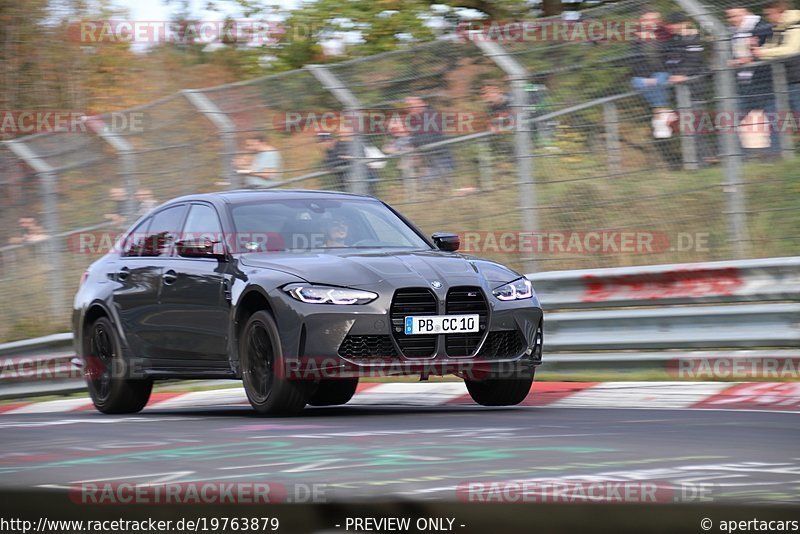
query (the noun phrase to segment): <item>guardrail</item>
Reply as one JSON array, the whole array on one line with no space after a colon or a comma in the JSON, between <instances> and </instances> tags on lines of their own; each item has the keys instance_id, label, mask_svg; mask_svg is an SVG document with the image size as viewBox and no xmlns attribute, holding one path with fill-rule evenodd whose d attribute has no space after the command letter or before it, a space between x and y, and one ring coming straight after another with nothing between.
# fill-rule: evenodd
<instances>
[{"instance_id":1,"label":"guardrail","mask_svg":"<svg viewBox=\"0 0 800 534\"><path fill-rule=\"evenodd\" d=\"M730 303L792 301L800 301L800 257L788 257L751 260L645 266L588 270L556 271L527 275L533 283L542 304L546 310L656 306L683 304L697 305L715 303Z\"/></svg>"},{"instance_id":2,"label":"guardrail","mask_svg":"<svg viewBox=\"0 0 800 534\"><path fill-rule=\"evenodd\" d=\"M552 272L527 275L533 282L546 313L545 362L586 369L596 366L633 366L686 358L784 358L800 356L800 257ZM75 379L71 346L72 334L66 333L0 345L0 398L63 393L83 389L82 381ZM43 367L47 372L33 380L9 375L9 369L17 369L22 360L28 368Z\"/></svg>"}]
</instances>

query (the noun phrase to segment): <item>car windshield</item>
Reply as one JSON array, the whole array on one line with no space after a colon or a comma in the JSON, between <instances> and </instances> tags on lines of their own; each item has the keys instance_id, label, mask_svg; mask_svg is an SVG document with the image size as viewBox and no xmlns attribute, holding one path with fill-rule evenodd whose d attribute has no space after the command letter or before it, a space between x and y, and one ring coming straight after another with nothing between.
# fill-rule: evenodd
<instances>
[{"instance_id":1,"label":"car windshield","mask_svg":"<svg viewBox=\"0 0 800 534\"><path fill-rule=\"evenodd\" d=\"M363 199L281 199L260 201L234 205L231 209L237 235L235 241L237 252L263 252L280 251L298 252L323 249L431 249L430 245L391 210L379 202Z\"/></svg>"}]
</instances>

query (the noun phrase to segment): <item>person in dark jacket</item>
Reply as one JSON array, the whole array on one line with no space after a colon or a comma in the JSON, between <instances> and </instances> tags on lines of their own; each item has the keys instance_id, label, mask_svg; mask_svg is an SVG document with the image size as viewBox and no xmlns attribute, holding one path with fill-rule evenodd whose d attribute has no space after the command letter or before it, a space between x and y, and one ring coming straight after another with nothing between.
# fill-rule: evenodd
<instances>
[{"instance_id":1,"label":"person in dark jacket","mask_svg":"<svg viewBox=\"0 0 800 534\"><path fill-rule=\"evenodd\" d=\"M735 68L739 107L743 117L739 125L740 129L739 134L744 150L768 148L764 143L769 143L769 148L775 151L777 136L773 135L771 140L763 135L767 124L764 113L772 106L772 89L771 70L769 66L751 66L757 59L754 54L754 49L764 45L772 34L772 25L761 17L742 6L733 6L726 9L726 15L731 35L731 58L728 65Z\"/></svg>"},{"instance_id":2,"label":"person in dark jacket","mask_svg":"<svg viewBox=\"0 0 800 534\"><path fill-rule=\"evenodd\" d=\"M662 86L672 85L687 82L690 77L700 74L704 68L705 48L698 31L693 27L690 20L684 13L678 12L669 15L666 28L669 35L667 39L661 42L660 51L662 55L663 67L661 74ZM678 116L671 108L666 87L663 87L664 95L654 108L653 129L655 138L668 138L672 136L673 125L677 122Z\"/></svg>"},{"instance_id":3,"label":"person in dark jacket","mask_svg":"<svg viewBox=\"0 0 800 534\"><path fill-rule=\"evenodd\" d=\"M425 146L445 140L443 129L443 121L439 112L419 96L409 96L404 99L405 109L411 123L411 142L414 148L418 149ZM453 156L448 147L444 146L428 150L423 150L420 155L423 162L420 177L423 184L437 183L449 188L451 187L451 176L455 167L455 162Z\"/></svg>"},{"instance_id":4,"label":"person in dark jacket","mask_svg":"<svg viewBox=\"0 0 800 534\"><path fill-rule=\"evenodd\" d=\"M327 132L318 132L318 140L322 145L324 151L323 164L333 177L333 189L340 191L348 191L348 173L352 171L353 153L353 144L355 140L355 133L351 128L340 126L338 139ZM377 195L376 184L379 178L374 169L365 163L363 170L367 185L367 193L371 195ZM365 158L365 150L363 144L359 144L359 158Z\"/></svg>"},{"instance_id":5,"label":"person in dark jacket","mask_svg":"<svg viewBox=\"0 0 800 534\"><path fill-rule=\"evenodd\" d=\"M348 162L346 158L348 154L348 146L328 132L321 132L317 134L318 141L323 151L323 165L331 174L332 179L331 188L338 191L347 191L347 180Z\"/></svg>"},{"instance_id":6,"label":"person in dark jacket","mask_svg":"<svg viewBox=\"0 0 800 534\"><path fill-rule=\"evenodd\" d=\"M660 13L653 9L645 9L639 17L639 28L634 39L631 44L632 59L631 70L633 76L631 82L633 88L640 92L653 110L653 118L652 125L655 137L664 137L666 122L666 113L670 112L668 87L670 74L665 70L664 57L666 45L671 36L664 24Z\"/></svg>"},{"instance_id":7,"label":"person in dark jacket","mask_svg":"<svg viewBox=\"0 0 800 534\"><path fill-rule=\"evenodd\" d=\"M731 66L738 67L736 74L738 91L741 98L743 112L746 114L754 110L762 110L768 107L772 90L770 68L764 67L745 68L756 60L753 50L764 45L767 40L772 36L772 25L759 16L754 14L746 8L741 6L726 8L726 15L731 31Z\"/></svg>"},{"instance_id":8,"label":"person in dark jacket","mask_svg":"<svg viewBox=\"0 0 800 534\"><path fill-rule=\"evenodd\" d=\"M698 32L689 19L684 13L677 12L669 15L667 27L670 35L664 46L664 68L669 74L669 83L673 84L686 82L689 77L701 74L704 69L705 47Z\"/></svg>"}]
</instances>

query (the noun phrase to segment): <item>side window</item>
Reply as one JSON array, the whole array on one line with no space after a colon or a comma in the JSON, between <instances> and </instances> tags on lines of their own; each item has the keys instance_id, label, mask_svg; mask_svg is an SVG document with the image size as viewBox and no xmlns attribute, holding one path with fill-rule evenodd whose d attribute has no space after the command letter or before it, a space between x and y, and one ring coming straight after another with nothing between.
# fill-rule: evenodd
<instances>
[{"instance_id":1,"label":"side window","mask_svg":"<svg viewBox=\"0 0 800 534\"><path fill-rule=\"evenodd\" d=\"M146 234L146 241L141 256L154 257L162 257L171 255L174 244L178 236L182 219L186 209L186 205L181 205L168 208L157 213L153 217L152 222Z\"/></svg>"},{"instance_id":2,"label":"side window","mask_svg":"<svg viewBox=\"0 0 800 534\"><path fill-rule=\"evenodd\" d=\"M181 240L207 240L213 242L219 242L223 240L222 231L218 216L216 210L211 206L204 204L194 204L190 208L189 214L187 218Z\"/></svg>"},{"instance_id":3,"label":"side window","mask_svg":"<svg viewBox=\"0 0 800 534\"><path fill-rule=\"evenodd\" d=\"M122 249L121 256L126 257L137 257L142 255L142 251L144 250L146 241L146 233L152 219L148 217L138 225L126 237Z\"/></svg>"}]
</instances>

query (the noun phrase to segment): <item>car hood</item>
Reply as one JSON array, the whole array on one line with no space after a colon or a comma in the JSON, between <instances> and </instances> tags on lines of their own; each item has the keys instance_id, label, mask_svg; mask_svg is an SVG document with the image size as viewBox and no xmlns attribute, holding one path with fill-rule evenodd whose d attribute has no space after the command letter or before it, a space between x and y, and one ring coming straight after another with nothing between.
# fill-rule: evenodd
<instances>
[{"instance_id":1,"label":"car hood","mask_svg":"<svg viewBox=\"0 0 800 534\"><path fill-rule=\"evenodd\" d=\"M436 280L448 285L465 285L502 284L520 277L518 273L498 263L454 253L435 251L373 251L289 254L272 252L243 254L240 261L244 266L264 268L287 273L313 283L365 288L389 281L398 285L427 285Z\"/></svg>"}]
</instances>

